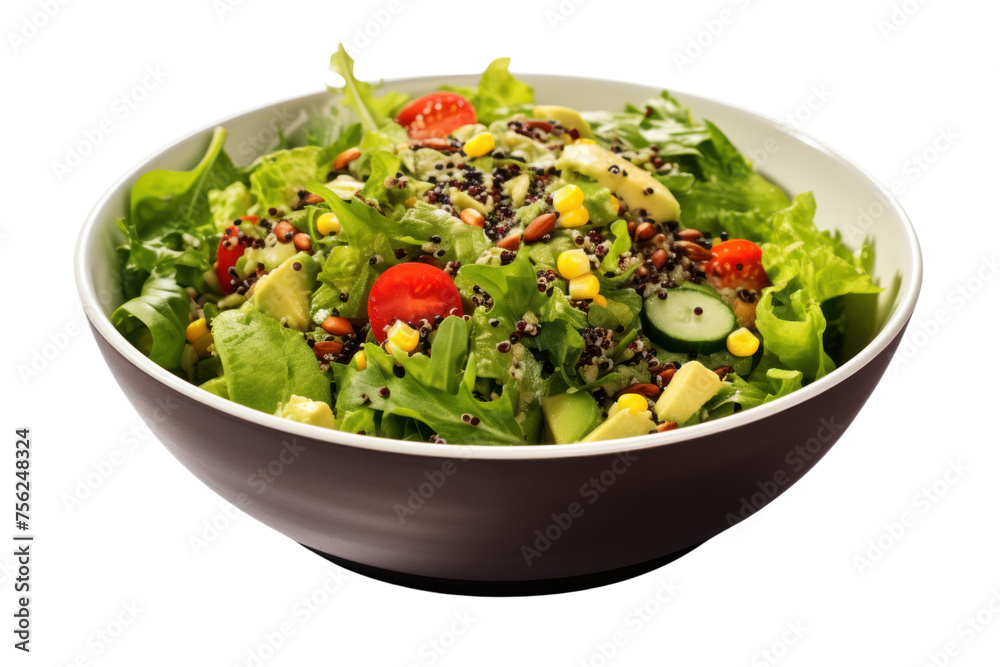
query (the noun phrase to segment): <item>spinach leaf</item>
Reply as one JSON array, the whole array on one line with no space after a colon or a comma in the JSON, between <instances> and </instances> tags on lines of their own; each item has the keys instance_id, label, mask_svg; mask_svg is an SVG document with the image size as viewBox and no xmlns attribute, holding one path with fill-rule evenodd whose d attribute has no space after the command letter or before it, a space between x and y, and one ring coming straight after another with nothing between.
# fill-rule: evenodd
<instances>
[{"instance_id":1,"label":"spinach leaf","mask_svg":"<svg viewBox=\"0 0 1000 667\"><path fill-rule=\"evenodd\" d=\"M185 343L185 330L189 322L190 299L187 293L176 281L174 271L156 267L144 282L139 295L127 301L112 313L111 322L130 342L157 364L169 370L175 370L179 368Z\"/></svg>"},{"instance_id":2,"label":"spinach leaf","mask_svg":"<svg viewBox=\"0 0 1000 667\"><path fill-rule=\"evenodd\" d=\"M152 170L142 175L132 188L129 220L135 226L140 239L155 235L167 230L182 229L188 231L211 228L213 223L208 197L209 190L223 188L241 178L241 174L222 149L228 132L222 128L216 128L204 157L191 171Z\"/></svg>"}]
</instances>

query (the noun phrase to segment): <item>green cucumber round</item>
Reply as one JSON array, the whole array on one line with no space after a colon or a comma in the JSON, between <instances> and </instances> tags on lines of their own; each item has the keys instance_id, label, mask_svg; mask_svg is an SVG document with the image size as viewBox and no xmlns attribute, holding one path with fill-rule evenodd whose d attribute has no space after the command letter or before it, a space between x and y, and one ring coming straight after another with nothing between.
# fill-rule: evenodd
<instances>
[{"instance_id":1,"label":"green cucumber round","mask_svg":"<svg viewBox=\"0 0 1000 667\"><path fill-rule=\"evenodd\" d=\"M649 339L669 351L707 354L725 349L727 336L736 328L736 318L730 306L718 298L698 289L666 289L667 299L662 299L656 294L645 300L641 314L644 332Z\"/></svg>"}]
</instances>

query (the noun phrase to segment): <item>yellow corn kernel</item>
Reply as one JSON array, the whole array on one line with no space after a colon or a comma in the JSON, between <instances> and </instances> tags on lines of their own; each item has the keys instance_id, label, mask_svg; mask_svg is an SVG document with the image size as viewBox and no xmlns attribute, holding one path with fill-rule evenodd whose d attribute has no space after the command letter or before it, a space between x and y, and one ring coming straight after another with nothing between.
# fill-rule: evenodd
<instances>
[{"instance_id":1,"label":"yellow corn kernel","mask_svg":"<svg viewBox=\"0 0 1000 667\"><path fill-rule=\"evenodd\" d=\"M589 300L594 298L598 295L600 286L598 278L592 274L588 273L574 278L569 281L569 295L572 300Z\"/></svg>"},{"instance_id":2,"label":"yellow corn kernel","mask_svg":"<svg viewBox=\"0 0 1000 667\"><path fill-rule=\"evenodd\" d=\"M417 204L417 199L415 196L407 199L403 202L405 208L412 208Z\"/></svg>"},{"instance_id":3,"label":"yellow corn kernel","mask_svg":"<svg viewBox=\"0 0 1000 667\"><path fill-rule=\"evenodd\" d=\"M612 203L616 214L620 212L621 206L619 199L615 196L612 196Z\"/></svg>"},{"instance_id":4,"label":"yellow corn kernel","mask_svg":"<svg viewBox=\"0 0 1000 667\"><path fill-rule=\"evenodd\" d=\"M325 236L334 233L340 232L342 228L337 216L331 212L327 212L320 215L316 221L316 226L317 230L320 234Z\"/></svg>"},{"instance_id":5,"label":"yellow corn kernel","mask_svg":"<svg viewBox=\"0 0 1000 667\"><path fill-rule=\"evenodd\" d=\"M589 214L586 208L580 206L560 214L558 221L563 228L572 228L584 225L589 222Z\"/></svg>"},{"instance_id":6,"label":"yellow corn kernel","mask_svg":"<svg viewBox=\"0 0 1000 667\"><path fill-rule=\"evenodd\" d=\"M751 356L756 353L759 347L760 343L759 339L748 329L744 327L737 330L729 334L726 341L728 351L735 356L740 357L746 357Z\"/></svg>"},{"instance_id":7,"label":"yellow corn kernel","mask_svg":"<svg viewBox=\"0 0 1000 667\"><path fill-rule=\"evenodd\" d=\"M581 188L576 185L570 184L558 189L551 194L555 210L560 213L566 213L583 205L584 199L584 194Z\"/></svg>"},{"instance_id":8,"label":"yellow corn kernel","mask_svg":"<svg viewBox=\"0 0 1000 667\"><path fill-rule=\"evenodd\" d=\"M463 150L467 156L473 158L483 156L493 151L495 147L495 142L493 136L488 132L483 132L468 140L463 146Z\"/></svg>"},{"instance_id":9,"label":"yellow corn kernel","mask_svg":"<svg viewBox=\"0 0 1000 667\"><path fill-rule=\"evenodd\" d=\"M593 299L593 303L597 304L603 307L607 307L608 302L606 298L602 294L597 294Z\"/></svg>"},{"instance_id":10,"label":"yellow corn kernel","mask_svg":"<svg viewBox=\"0 0 1000 667\"><path fill-rule=\"evenodd\" d=\"M390 327L387 336L387 340L397 348L407 353L411 352L416 348L419 341L419 333L405 322L398 320Z\"/></svg>"},{"instance_id":11,"label":"yellow corn kernel","mask_svg":"<svg viewBox=\"0 0 1000 667\"><path fill-rule=\"evenodd\" d=\"M590 273L591 267L590 262L586 253L583 249L574 249L562 252L558 257L557 262L557 268L561 276L568 280Z\"/></svg>"},{"instance_id":12,"label":"yellow corn kernel","mask_svg":"<svg viewBox=\"0 0 1000 667\"><path fill-rule=\"evenodd\" d=\"M583 137L579 138L574 142L577 144L596 144L597 142L592 139Z\"/></svg>"},{"instance_id":13,"label":"yellow corn kernel","mask_svg":"<svg viewBox=\"0 0 1000 667\"><path fill-rule=\"evenodd\" d=\"M359 350L354 356L357 366L359 370L365 370L367 367L367 360L365 352L363 350Z\"/></svg>"},{"instance_id":14,"label":"yellow corn kernel","mask_svg":"<svg viewBox=\"0 0 1000 667\"><path fill-rule=\"evenodd\" d=\"M209 334L207 323L205 318L200 318L192 322L186 327L185 334L187 342L192 344L197 340Z\"/></svg>"},{"instance_id":15,"label":"yellow corn kernel","mask_svg":"<svg viewBox=\"0 0 1000 667\"><path fill-rule=\"evenodd\" d=\"M200 358L206 358L211 356L211 351L209 348L214 345L214 336L209 332L209 333L201 337L190 343L197 353Z\"/></svg>"},{"instance_id":16,"label":"yellow corn kernel","mask_svg":"<svg viewBox=\"0 0 1000 667\"><path fill-rule=\"evenodd\" d=\"M620 396L617 401L618 406L620 410L626 410L634 414L650 410L647 401L643 396L636 393L627 393Z\"/></svg>"}]
</instances>

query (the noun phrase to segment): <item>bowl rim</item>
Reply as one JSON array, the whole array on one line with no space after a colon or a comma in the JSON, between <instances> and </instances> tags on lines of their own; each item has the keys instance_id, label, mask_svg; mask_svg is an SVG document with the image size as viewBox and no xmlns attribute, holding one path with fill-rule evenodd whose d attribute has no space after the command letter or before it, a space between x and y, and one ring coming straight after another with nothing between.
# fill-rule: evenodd
<instances>
[{"instance_id":1,"label":"bowl rim","mask_svg":"<svg viewBox=\"0 0 1000 667\"><path fill-rule=\"evenodd\" d=\"M104 312L90 278L89 252L104 221L97 216L111 198L146 165L171 148L191 138L242 116L284 104L297 103L329 93L324 91L295 95L249 108L204 125L162 146L133 165L104 192L89 212L81 229L74 253L74 277L85 314L98 334L117 352L137 368L169 388L195 401L233 417L267 428L316 441L374 451L434 458L521 461L595 456L637 451L715 435L771 416L815 397L857 373L883 351L901 333L913 312L921 288L923 268L919 241L911 221L892 192L869 173L813 137L757 112L713 98L670 89L676 96L726 107L750 116L812 147L840 165L862 176L879 190L882 203L896 214L901 222L912 270L900 286L897 307L876 336L849 361L822 378L786 396L752 409L719 419L663 433L586 443L506 446L412 442L351 433L292 421L252 409L206 391L178 377L151 361L121 335ZM574 81L587 86L627 85L647 88L655 94L664 88L643 83L589 77L518 73L519 79L536 86L544 86L546 81ZM386 79L384 84L414 86L427 83L462 82L474 74L454 74Z\"/></svg>"}]
</instances>

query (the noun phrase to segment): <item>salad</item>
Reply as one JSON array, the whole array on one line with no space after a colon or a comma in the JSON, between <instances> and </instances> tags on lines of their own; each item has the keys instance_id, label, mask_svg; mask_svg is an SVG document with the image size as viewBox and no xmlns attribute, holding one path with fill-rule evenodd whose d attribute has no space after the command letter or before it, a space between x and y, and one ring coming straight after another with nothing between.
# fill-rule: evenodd
<instances>
[{"instance_id":1,"label":"salad","mask_svg":"<svg viewBox=\"0 0 1000 667\"><path fill-rule=\"evenodd\" d=\"M758 173L713 123L698 121L667 92L621 111L586 111L534 103L534 90L508 73L509 59L494 60L475 87L444 86L416 99L355 79L352 60L341 46L330 67L344 78L343 102L316 109L282 130L273 149L243 167L225 153L226 129L217 128L201 161L190 171L151 170L134 183L128 216L117 223L127 241L119 250L125 301L111 316L116 328L155 363L214 394L273 415L348 432L407 440L486 445L561 444L645 435L716 419L780 398L825 375L865 344L878 288L870 278L872 251L854 251L813 223L816 204L810 192L792 198Z\"/></svg>"}]
</instances>

